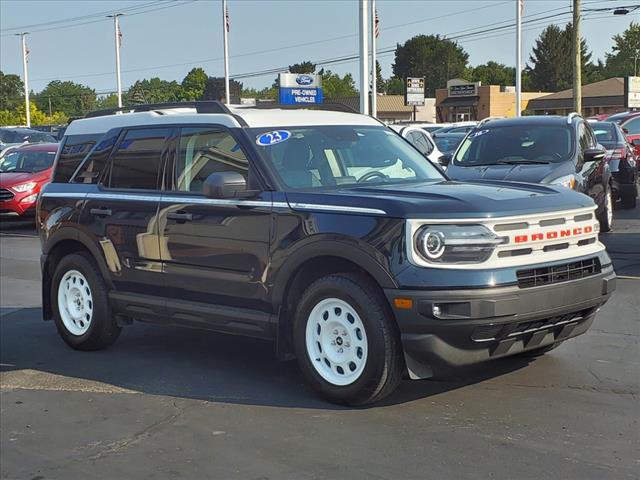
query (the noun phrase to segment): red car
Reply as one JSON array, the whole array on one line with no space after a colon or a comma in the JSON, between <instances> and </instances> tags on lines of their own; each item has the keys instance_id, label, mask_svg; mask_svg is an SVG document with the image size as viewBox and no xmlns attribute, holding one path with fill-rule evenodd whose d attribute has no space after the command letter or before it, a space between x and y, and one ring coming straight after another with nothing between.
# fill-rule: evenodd
<instances>
[{"instance_id":1,"label":"red car","mask_svg":"<svg viewBox=\"0 0 640 480\"><path fill-rule=\"evenodd\" d=\"M640 111L635 111L633 112L626 112L618 113L610 116L605 120L614 122L619 124L623 130L629 143L633 145L636 155L640 155Z\"/></svg>"},{"instance_id":2,"label":"red car","mask_svg":"<svg viewBox=\"0 0 640 480\"><path fill-rule=\"evenodd\" d=\"M53 163L59 143L46 143L44 144L28 144L13 149L0 159L0 214L8 214L21 216L34 213L37 197L42 187L51 180Z\"/></svg>"}]
</instances>

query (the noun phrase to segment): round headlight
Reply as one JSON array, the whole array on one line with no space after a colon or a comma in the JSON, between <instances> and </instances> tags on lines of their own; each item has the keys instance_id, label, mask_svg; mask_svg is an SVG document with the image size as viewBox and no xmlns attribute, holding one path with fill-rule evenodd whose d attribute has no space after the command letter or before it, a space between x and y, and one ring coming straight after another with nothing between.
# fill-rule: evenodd
<instances>
[{"instance_id":1,"label":"round headlight","mask_svg":"<svg viewBox=\"0 0 640 480\"><path fill-rule=\"evenodd\" d=\"M443 233L439 231L434 231L426 229L422 234L419 240L422 252L430 259L433 260L440 258L445 250L445 242Z\"/></svg>"}]
</instances>

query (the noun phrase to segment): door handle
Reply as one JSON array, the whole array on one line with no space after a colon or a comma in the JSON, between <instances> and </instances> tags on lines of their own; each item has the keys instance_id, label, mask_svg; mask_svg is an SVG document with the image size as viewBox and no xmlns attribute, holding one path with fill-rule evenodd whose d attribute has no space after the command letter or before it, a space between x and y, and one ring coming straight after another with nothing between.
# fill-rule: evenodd
<instances>
[{"instance_id":1,"label":"door handle","mask_svg":"<svg viewBox=\"0 0 640 480\"><path fill-rule=\"evenodd\" d=\"M180 223L183 223L187 221L192 221L194 216L190 213L182 212L173 212L167 214L167 219L174 220Z\"/></svg>"},{"instance_id":2,"label":"door handle","mask_svg":"<svg viewBox=\"0 0 640 480\"><path fill-rule=\"evenodd\" d=\"M90 214L96 216L103 217L110 216L112 215L112 211L111 209L103 208L91 208L90 210Z\"/></svg>"}]
</instances>

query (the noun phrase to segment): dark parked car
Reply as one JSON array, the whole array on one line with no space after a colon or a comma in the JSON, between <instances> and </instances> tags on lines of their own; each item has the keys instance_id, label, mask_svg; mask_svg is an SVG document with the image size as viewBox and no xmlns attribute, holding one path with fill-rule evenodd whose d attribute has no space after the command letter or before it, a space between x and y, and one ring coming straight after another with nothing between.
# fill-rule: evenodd
<instances>
[{"instance_id":1,"label":"dark parked car","mask_svg":"<svg viewBox=\"0 0 640 480\"><path fill-rule=\"evenodd\" d=\"M450 161L453 154L467 134L465 133L439 133L431 135L438 149L442 154L442 158L441 160L442 164L446 166Z\"/></svg>"},{"instance_id":2,"label":"dark parked car","mask_svg":"<svg viewBox=\"0 0 640 480\"><path fill-rule=\"evenodd\" d=\"M594 132L599 143L607 149L606 161L608 162L612 177L612 183L614 198L621 201L622 206L626 208L634 208L636 205L636 199L638 195L638 176L637 159L632 145L630 145L619 125L613 122L605 121L607 122L594 122L590 124Z\"/></svg>"},{"instance_id":3,"label":"dark parked car","mask_svg":"<svg viewBox=\"0 0 640 480\"><path fill-rule=\"evenodd\" d=\"M620 125L629 143L630 143L634 146L636 155L640 157L640 111L634 111L632 112L624 112L612 115L606 118L607 121L612 121Z\"/></svg>"},{"instance_id":4,"label":"dark parked car","mask_svg":"<svg viewBox=\"0 0 640 480\"><path fill-rule=\"evenodd\" d=\"M59 141L55 137L47 133L31 129L18 127L4 127L0 129L0 146L6 146L27 143L50 143Z\"/></svg>"},{"instance_id":5,"label":"dark parked car","mask_svg":"<svg viewBox=\"0 0 640 480\"><path fill-rule=\"evenodd\" d=\"M65 343L78 350L98 350L115 342L122 328L135 320L187 326L272 340L279 358L296 358L308 382L328 399L338 403L365 404L389 395L405 375L413 379L427 378L455 367L513 355L539 356L587 330L616 287L612 263L599 239L594 204L588 197L561 187L502 182L461 183L449 180L405 140L369 116L341 112L231 107L215 102L203 102L189 108L157 105L129 107L141 110L78 120L69 125L56 161L53 178L39 198L37 222L42 245L43 315L53 320Z\"/></svg>"},{"instance_id":6,"label":"dark parked car","mask_svg":"<svg viewBox=\"0 0 640 480\"><path fill-rule=\"evenodd\" d=\"M588 122L578 115L572 114L567 117L559 116L532 116L496 120L480 125L468 135L456 151L446 173L452 178L463 181L482 180L504 180L558 185L587 194L596 202L601 231L611 231L613 218L613 193L612 178L608 163L604 160L607 152L599 145L594 132Z\"/></svg>"}]
</instances>

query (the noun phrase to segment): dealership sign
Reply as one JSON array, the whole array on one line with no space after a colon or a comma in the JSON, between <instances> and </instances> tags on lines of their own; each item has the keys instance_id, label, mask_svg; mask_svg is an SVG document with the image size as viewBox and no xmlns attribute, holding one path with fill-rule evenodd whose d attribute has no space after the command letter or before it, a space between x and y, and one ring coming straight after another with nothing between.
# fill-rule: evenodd
<instances>
[{"instance_id":1,"label":"dealership sign","mask_svg":"<svg viewBox=\"0 0 640 480\"><path fill-rule=\"evenodd\" d=\"M317 104L323 102L322 76L315 74L301 74L285 73L279 75L279 100L280 104L290 105L297 104Z\"/></svg>"},{"instance_id":2,"label":"dealership sign","mask_svg":"<svg viewBox=\"0 0 640 480\"><path fill-rule=\"evenodd\" d=\"M448 85L448 97L454 97L477 96L478 92L479 82L473 82L475 83L460 84Z\"/></svg>"},{"instance_id":3,"label":"dealership sign","mask_svg":"<svg viewBox=\"0 0 640 480\"><path fill-rule=\"evenodd\" d=\"M631 76L629 77L625 77L625 108L640 108L640 77L636 76Z\"/></svg>"},{"instance_id":4,"label":"dealership sign","mask_svg":"<svg viewBox=\"0 0 640 480\"><path fill-rule=\"evenodd\" d=\"M412 106L423 106L425 103L425 77L407 77L406 80L405 101L405 105Z\"/></svg>"}]
</instances>

